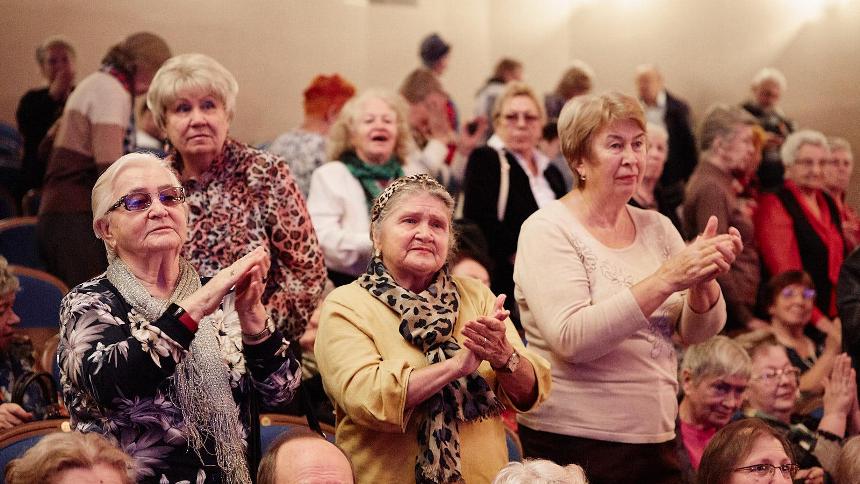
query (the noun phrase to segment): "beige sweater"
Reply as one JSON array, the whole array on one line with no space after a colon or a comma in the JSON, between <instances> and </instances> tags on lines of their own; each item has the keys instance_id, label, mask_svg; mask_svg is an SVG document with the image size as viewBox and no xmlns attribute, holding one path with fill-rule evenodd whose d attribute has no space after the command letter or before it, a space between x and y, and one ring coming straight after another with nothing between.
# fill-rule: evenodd
<instances>
[{"instance_id":1,"label":"beige sweater","mask_svg":"<svg viewBox=\"0 0 860 484\"><path fill-rule=\"evenodd\" d=\"M557 201L533 214L524 224L520 235L514 277L516 284L515 294L531 350L549 360L552 366L553 392L541 407L518 417L520 423L537 430L601 440L629 443L658 443L674 439L674 424L677 411L677 359L672 339L676 332L686 345L702 341L719 332L725 321L725 304L722 297L707 313L697 314L687 306L685 293L674 293L649 317L644 316L629 288L650 275L671 255L683 249L684 242L669 220L658 213L627 206L636 227L636 240L624 249L608 248L595 239L562 202Z\"/></svg>"},{"instance_id":2,"label":"beige sweater","mask_svg":"<svg viewBox=\"0 0 860 484\"><path fill-rule=\"evenodd\" d=\"M416 435L422 412L421 405L412 412L405 410L406 392L412 371L429 365L425 356L418 348L407 343L398 332L401 317L355 282L336 289L327 297L323 305L315 347L315 353L326 392L336 405L336 442L350 456L360 483L414 483L414 468L418 447ZM460 425L460 436L463 477L468 484L490 483L507 460L504 425L499 417ZM488 289L475 279L454 277L461 300L459 314L453 332L458 341L463 341L462 330L466 322L491 313L496 298ZM524 348L511 321L507 320L507 338L523 358L527 358L535 369L538 388L536 406L546 398L550 390L550 369L547 361ZM486 360L477 370L503 402L513 408Z\"/></svg>"}]
</instances>

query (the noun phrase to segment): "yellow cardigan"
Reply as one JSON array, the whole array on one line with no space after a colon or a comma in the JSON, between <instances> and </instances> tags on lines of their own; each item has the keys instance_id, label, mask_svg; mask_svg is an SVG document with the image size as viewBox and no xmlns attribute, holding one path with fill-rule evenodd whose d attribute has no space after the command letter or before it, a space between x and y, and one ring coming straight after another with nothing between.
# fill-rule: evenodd
<instances>
[{"instance_id":1,"label":"yellow cardigan","mask_svg":"<svg viewBox=\"0 0 860 484\"><path fill-rule=\"evenodd\" d=\"M416 435L422 406L415 407L416 415L405 411L406 392L411 371L429 365L424 355L417 347L406 342L398 332L401 317L355 282L334 290L324 301L315 347L315 353L325 389L336 408L336 441L351 458L359 483L415 483L414 468L418 447ZM507 452L502 418L498 417L460 425L462 472L466 484L489 483L507 462ZM454 277L460 297L460 311L453 333L457 341L463 341L462 330L466 322L491 313L496 298L489 289L475 279ZM530 361L535 369L538 388L538 397L532 409L546 399L550 391L551 379L549 362L525 349L511 321L507 320L507 338L520 355ZM501 400L510 408L514 408L495 378L495 373L485 360L478 370Z\"/></svg>"}]
</instances>

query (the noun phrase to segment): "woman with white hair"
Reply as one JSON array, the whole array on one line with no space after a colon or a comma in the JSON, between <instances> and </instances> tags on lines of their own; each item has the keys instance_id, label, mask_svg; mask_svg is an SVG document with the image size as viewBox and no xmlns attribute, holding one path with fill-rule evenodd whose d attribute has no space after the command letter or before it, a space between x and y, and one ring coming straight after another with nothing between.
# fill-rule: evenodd
<instances>
[{"instance_id":1,"label":"woman with white hair","mask_svg":"<svg viewBox=\"0 0 860 484\"><path fill-rule=\"evenodd\" d=\"M374 200L391 182L400 177L425 172L424 168L413 162L410 155L415 147L407 121L406 101L400 96L384 90L372 89L357 95L345 104L329 134L328 154L330 161L313 172L308 199L308 208L321 245L330 279L338 286L349 283L364 272L371 258L371 241L368 235L370 227L370 209Z\"/></svg>"},{"instance_id":2,"label":"woman with white hair","mask_svg":"<svg viewBox=\"0 0 860 484\"><path fill-rule=\"evenodd\" d=\"M854 164L852 148L850 144L846 139L838 137L830 137L828 141L831 155L823 169L824 188L833 198L840 210L843 231L849 252L860 245L860 217L854 209L846 203L847 190L852 177Z\"/></svg>"},{"instance_id":3,"label":"woman with white hair","mask_svg":"<svg viewBox=\"0 0 860 484\"><path fill-rule=\"evenodd\" d=\"M494 480L492 484L587 484L587 480L584 472L581 467L575 464L569 464L563 467L548 460L540 459L527 459L522 462L511 462L500 471Z\"/></svg>"},{"instance_id":4,"label":"woman with white hair","mask_svg":"<svg viewBox=\"0 0 860 484\"><path fill-rule=\"evenodd\" d=\"M253 246L265 246L270 257L262 299L276 326L291 340L299 340L316 305L325 282L322 256L303 198L286 162L276 155L255 149L228 136L229 125L233 117L238 86L234 76L215 60L202 54L183 54L170 59L156 74L146 100L159 128L166 132L172 150L168 159L176 170L188 198L189 212L189 237L182 253L203 276L211 276L231 263Z\"/></svg>"},{"instance_id":5,"label":"woman with white hair","mask_svg":"<svg viewBox=\"0 0 860 484\"><path fill-rule=\"evenodd\" d=\"M768 278L789 270L803 270L811 275L816 290L815 305L812 320L815 325L826 332L830 327L831 319L836 317L835 288L842 263L845 257L845 249L840 216L837 204L823 189L823 169L830 156L827 140L819 131L802 130L789 135L781 149L781 156L786 168L786 181L776 192L763 194L758 201L758 208L754 215L755 236Z\"/></svg>"},{"instance_id":6,"label":"woman with white hair","mask_svg":"<svg viewBox=\"0 0 860 484\"><path fill-rule=\"evenodd\" d=\"M248 429L255 416L250 406L256 393L264 405L277 406L291 401L300 380L300 364L287 352L288 344L261 302L270 262L267 246L257 243L242 250L251 251L205 281L180 253L188 235L186 194L174 172L161 160L152 155L132 153L119 159L98 178L92 193L93 230L104 243L110 263L105 273L74 288L62 301L58 355L63 395L74 430L109 435L135 460L141 482L250 483L246 453Z\"/></svg>"},{"instance_id":7,"label":"woman with white hair","mask_svg":"<svg viewBox=\"0 0 860 484\"><path fill-rule=\"evenodd\" d=\"M680 403L677 427L676 446L681 466L689 482L692 482L695 472L699 467L704 450L717 431L729 423L734 416L742 407L744 394L750 377L751 367L751 360L742 346L726 336L717 335L702 343L691 346L685 351L679 374L679 381L682 387L684 396Z\"/></svg>"}]
</instances>

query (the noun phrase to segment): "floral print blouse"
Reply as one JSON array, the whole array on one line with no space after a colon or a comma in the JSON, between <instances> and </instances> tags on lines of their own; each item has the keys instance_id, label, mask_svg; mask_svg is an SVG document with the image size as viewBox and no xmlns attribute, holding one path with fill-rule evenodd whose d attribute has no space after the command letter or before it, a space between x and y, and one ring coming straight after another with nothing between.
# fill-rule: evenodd
<instances>
[{"instance_id":1,"label":"floral print blouse","mask_svg":"<svg viewBox=\"0 0 860 484\"><path fill-rule=\"evenodd\" d=\"M58 353L63 397L70 414L73 429L84 432L96 432L111 437L136 461L140 482L164 484L182 483L197 484L222 482L211 439L201 451L202 460L187 444L181 410L170 400L174 388L173 373L188 351L195 335L168 313L150 323L125 300L105 276L101 275L76 287L63 300L60 311L61 323ZM279 331L260 344L242 346L241 329L236 325L225 327L223 309L213 314L223 358L247 440L250 395L257 392L263 405L276 406L291 401L299 384L301 373L298 361L287 353L288 344Z\"/></svg>"},{"instance_id":2,"label":"floral print blouse","mask_svg":"<svg viewBox=\"0 0 860 484\"><path fill-rule=\"evenodd\" d=\"M271 254L271 263L262 300L275 323L289 340L298 340L319 301L326 277L322 253L303 198L286 162L279 157L228 138L225 142L222 154L213 162L208 171L197 178L184 180L183 184L187 193L189 235L182 254L203 277L211 277L257 246L266 246ZM175 169L182 173L182 163L174 153L172 162Z\"/></svg>"}]
</instances>

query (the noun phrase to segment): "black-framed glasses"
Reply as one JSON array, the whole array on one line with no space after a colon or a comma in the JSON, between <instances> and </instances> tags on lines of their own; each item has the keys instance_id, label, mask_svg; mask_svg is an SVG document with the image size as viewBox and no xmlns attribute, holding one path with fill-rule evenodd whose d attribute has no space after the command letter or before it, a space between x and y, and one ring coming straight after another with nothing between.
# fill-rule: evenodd
<instances>
[{"instance_id":1,"label":"black-framed glasses","mask_svg":"<svg viewBox=\"0 0 860 484\"><path fill-rule=\"evenodd\" d=\"M792 479L799 470L799 466L795 464L784 464L777 466L770 464L762 463L733 469L734 472L743 472L751 474L759 478L765 478L769 479L773 477L776 470L779 469L784 479Z\"/></svg>"},{"instance_id":2,"label":"black-framed glasses","mask_svg":"<svg viewBox=\"0 0 860 484\"><path fill-rule=\"evenodd\" d=\"M110 212L122 206L129 212L145 210L150 207L152 203L152 195L147 192L133 192L123 196L114 204L110 208L107 212ZM184 202L186 197L184 187L175 186L162 189L157 194L159 200L161 204L167 207L172 207L180 204Z\"/></svg>"}]
</instances>

